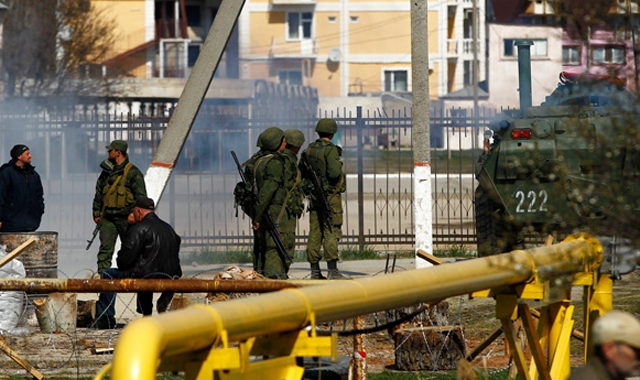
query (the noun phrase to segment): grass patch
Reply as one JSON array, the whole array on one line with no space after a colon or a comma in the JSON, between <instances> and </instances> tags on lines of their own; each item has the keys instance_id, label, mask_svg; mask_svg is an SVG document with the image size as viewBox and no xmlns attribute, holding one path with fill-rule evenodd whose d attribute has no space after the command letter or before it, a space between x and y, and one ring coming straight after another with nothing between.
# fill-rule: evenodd
<instances>
[{"instance_id":1,"label":"grass patch","mask_svg":"<svg viewBox=\"0 0 640 380\"><path fill-rule=\"evenodd\" d=\"M379 253L374 249L366 246L361 249L357 247L348 246L345 248L340 249L340 256L342 260L350 260L348 261L357 260L380 259L381 257Z\"/></svg>"},{"instance_id":2,"label":"grass patch","mask_svg":"<svg viewBox=\"0 0 640 380\"><path fill-rule=\"evenodd\" d=\"M472 258L476 258L476 253L468 250L462 245L454 245L444 249L438 249L434 250L434 255L438 257L451 257Z\"/></svg>"},{"instance_id":3,"label":"grass patch","mask_svg":"<svg viewBox=\"0 0 640 380\"><path fill-rule=\"evenodd\" d=\"M248 248L239 250L225 251L219 250L215 250L205 247L206 248L201 248L194 252L183 255L181 260L186 263L190 263L194 262L199 265L216 264L238 263L239 264L252 263L252 248Z\"/></svg>"}]
</instances>

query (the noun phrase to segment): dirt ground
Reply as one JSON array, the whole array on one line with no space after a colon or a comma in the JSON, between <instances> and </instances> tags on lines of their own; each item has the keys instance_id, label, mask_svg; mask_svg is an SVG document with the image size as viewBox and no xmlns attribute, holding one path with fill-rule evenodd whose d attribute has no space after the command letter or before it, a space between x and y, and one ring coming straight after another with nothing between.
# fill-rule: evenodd
<instances>
[{"instance_id":1,"label":"dirt ground","mask_svg":"<svg viewBox=\"0 0 640 380\"><path fill-rule=\"evenodd\" d=\"M35 318L29 320L11 335L0 336L0 341L6 349L0 353L0 378L15 376L28 378L27 372L15 361L10 358L10 354L14 353L47 377L62 377L69 378L92 377L105 365L113 359L112 351L122 330L98 330L81 327L70 333L40 333ZM438 323L444 325L460 325L468 354L500 326L494 315L495 307L493 299L469 299L466 295L446 300L449 304L445 320ZM364 335L364 350L366 354L367 373L376 373L388 369L396 369L396 350L402 348L396 344L388 329ZM614 283L614 307L637 313L640 308L637 297L640 292L640 275L635 272ZM503 338L501 336L492 343L471 363L474 368L496 371L508 370L510 362L505 350ZM366 327L388 324L392 325L399 319L394 313L382 312L367 317ZM350 358L354 355L354 337L339 337L339 355ZM582 330L580 294L582 290L578 289L572 294L576 307L574 317L576 321L575 329ZM353 328L352 321L339 321L334 324L319 326L320 330L348 331ZM572 338L572 363L579 366L582 362L582 343ZM405 327L416 323L406 323Z\"/></svg>"}]
</instances>

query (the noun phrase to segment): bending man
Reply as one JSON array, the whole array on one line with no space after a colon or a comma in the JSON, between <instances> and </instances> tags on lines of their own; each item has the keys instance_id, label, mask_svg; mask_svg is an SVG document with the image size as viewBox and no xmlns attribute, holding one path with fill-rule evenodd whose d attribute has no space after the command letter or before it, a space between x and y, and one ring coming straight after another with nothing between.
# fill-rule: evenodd
<instances>
[{"instance_id":1,"label":"bending man","mask_svg":"<svg viewBox=\"0 0 640 380\"><path fill-rule=\"evenodd\" d=\"M122 247L118 253L117 261L118 267L105 270L101 275L101 279L120 279L129 278L152 279L179 279L182 275L179 258L179 252L181 239L170 225L160 219L155 213L155 205L152 199L145 197L138 197L133 210L135 224L131 225L122 241ZM101 293L96 306L96 327L102 329L112 328L116 327L115 314L115 293ZM137 294L137 312L146 315L152 315L153 303L153 293L146 292ZM173 292L163 292L157 303L157 310L160 314L166 310L173 296Z\"/></svg>"}]
</instances>

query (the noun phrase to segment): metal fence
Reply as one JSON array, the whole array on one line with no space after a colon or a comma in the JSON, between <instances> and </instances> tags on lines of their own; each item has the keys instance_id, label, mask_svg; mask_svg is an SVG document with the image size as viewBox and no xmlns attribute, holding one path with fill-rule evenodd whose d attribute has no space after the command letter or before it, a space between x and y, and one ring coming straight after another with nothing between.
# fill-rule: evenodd
<instances>
[{"instance_id":1,"label":"metal fence","mask_svg":"<svg viewBox=\"0 0 640 380\"><path fill-rule=\"evenodd\" d=\"M31 149L34 165L44 181L46 210L40 230L58 231L60 249L81 249L93 229L91 206L100 162L106 158L105 146L111 139L124 139L130 143L130 160L145 172L168 124L168 116L148 116L84 110L62 114L40 113L33 115L0 115L0 157L9 157L9 150L15 143L26 143ZM344 198L343 246L375 246L381 249L411 248L414 244L412 122L410 110L364 113L358 108L354 110L340 109L320 112L318 116L336 118L341 129L333 140L343 147L344 168L347 174L347 191ZM316 138L314 127L317 119L291 119L253 120L233 115L198 116L159 207L158 214L172 224L183 238L183 247L216 247L231 249L252 244L250 221L234 208L233 188L239 180L230 152L234 150L242 161L256 151L255 141L261 131L273 125L303 130L308 144ZM481 149L484 130L497 111L485 109L473 116L473 109L432 110L430 130L432 157L433 236L435 246L475 243L473 197L475 185L474 166ZM306 214L298 224L298 240L300 250L306 240L308 221Z\"/></svg>"}]
</instances>

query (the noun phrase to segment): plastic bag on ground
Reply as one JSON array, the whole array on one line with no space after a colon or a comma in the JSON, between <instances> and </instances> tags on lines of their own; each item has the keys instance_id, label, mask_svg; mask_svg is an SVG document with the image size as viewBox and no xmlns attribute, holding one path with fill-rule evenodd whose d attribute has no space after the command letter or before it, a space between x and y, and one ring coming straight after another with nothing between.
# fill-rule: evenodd
<instances>
[{"instance_id":1,"label":"plastic bag on ground","mask_svg":"<svg viewBox=\"0 0 640 380\"><path fill-rule=\"evenodd\" d=\"M9 333L17 327L23 314L24 310L25 293L18 291L2 291L0 294L0 334ZM17 259L13 259L2 267L0 269L0 278L26 278L26 272L23 263ZM6 249L6 245L0 245L0 259L4 258L7 254Z\"/></svg>"}]
</instances>

